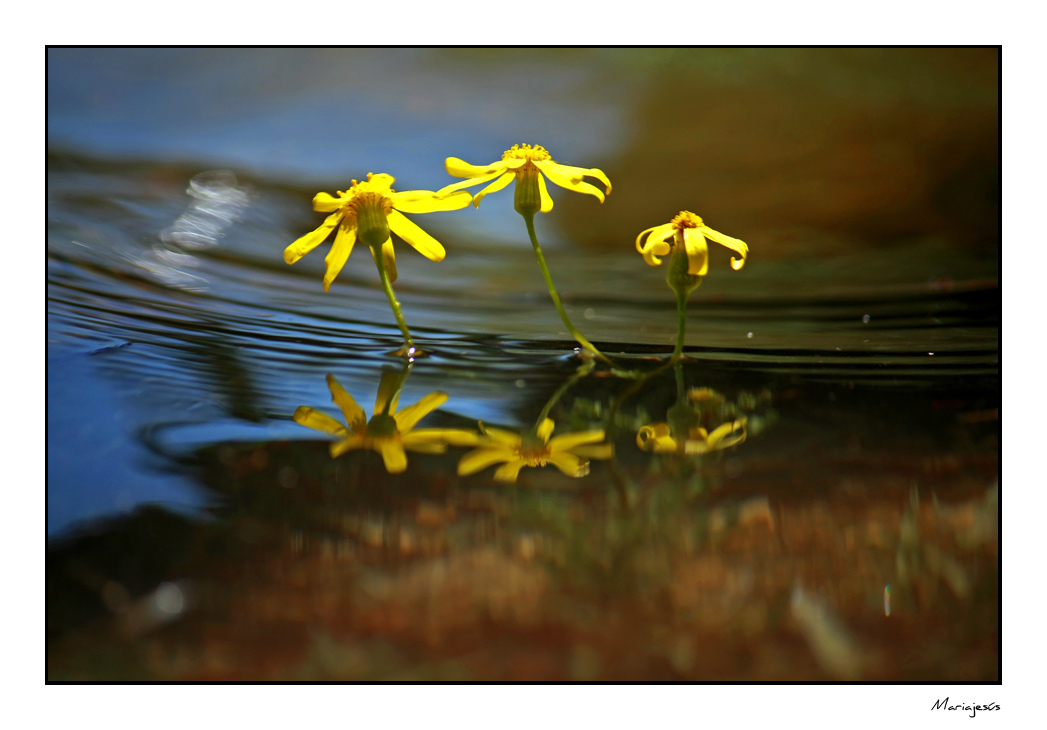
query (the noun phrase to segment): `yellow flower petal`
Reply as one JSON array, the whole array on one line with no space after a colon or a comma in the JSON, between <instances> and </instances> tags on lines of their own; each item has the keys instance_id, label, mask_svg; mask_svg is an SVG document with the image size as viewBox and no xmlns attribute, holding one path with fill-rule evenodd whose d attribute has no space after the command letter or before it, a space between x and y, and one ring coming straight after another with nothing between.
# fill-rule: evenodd
<instances>
[{"instance_id":1,"label":"yellow flower petal","mask_svg":"<svg viewBox=\"0 0 1047 730\"><path fill-rule=\"evenodd\" d=\"M398 212L394 210L389 213L388 218L390 229L418 251L431 260L439 262L443 260L446 254L443 246L422 229Z\"/></svg>"},{"instance_id":2,"label":"yellow flower petal","mask_svg":"<svg viewBox=\"0 0 1047 730\"><path fill-rule=\"evenodd\" d=\"M688 261L688 274L702 276L706 275L708 270L708 249L706 241L699 228L685 228L683 232L684 243Z\"/></svg>"},{"instance_id":3,"label":"yellow flower petal","mask_svg":"<svg viewBox=\"0 0 1047 730\"><path fill-rule=\"evenodd\" d=\"M369 191L378 192L390 192L392 186L395 182L395 178L387 173L377 173L379 174L368 173L368 180L364 184Z\"/></svg>"},{"instance_id":4,"label":"yellow flower petal","mask_svg":"<svg viewBox=\"0 0 1047 730\"><path fill-rule=\"evenodd\" d=\"M639 429L636 440L638 447L648 452L661 453L669 453L677 451L677 444L671 435L670 429L667 423L657 423L644 426Z\"/></svg>"},{"instance_id":5,"label":"yellow flower petal","mask_svg":"<svg viewBox=\"0 0 1047 730\"><path fill-rule=\"evenodd\" d=\"M601 203L606 199L604 193L594 186L579 179L573 179L569 176L562 173L561 170L563 167L551 161L548 160L544 161L535 161L535 165L548 177L550 181L559 186L572 191L593 195L599 199Z\"/></svg>"},{"instance_id":6,"label":"yellow flower petal","mask_svg":"<svg viewBox=\"0 0 1047 730\"><path fill-rule=\"evenodd\" d=\"M320 192L315 195L312 202L314 210L318 212L325 212L329 213L333 211L338 210L347 199L343 197L335 197L325 192Z\"/></svg>"},{"instance_id":7,"label":"yellow flower petal","mask_svg":"<svg viewBox=\"0 0 1047 730\"><path fill-rule=\"evenodd\" d=\"M746 243L738 239L726 235L704 226L699 228L707 237L720 244L740 254L742 259L731 258L731 265L733 270L739 270L744 266L748 252L748 247Z\"/></svg>"},{"instance_id":8,"label":"yellow flower petal","mask_svg":"<svg viewBox=\"0 0 1047 730\"><path fill-rule=\"evenodd\" d=\"M481 420L479 427L482 435L489 441L499 445L514 447L519 447L521 444L521 437L518 433L502 429L485 426Z\"/></svg>"},{"instance_id":9,"label":"yellow flower petal","mask_svg":"<svg viewBox=\"0 0 1047 730\"><path fill-rule=\"evenodd\" d=\"M710 448L716 448L720 449L729 447L735 445L744 441L746 437L746 419L742 418L731 422L725 423L718 427L709 435L707 440Z\"/></svg>"},{"instance_id":10,"label":"yellow flower petal","mask_svg":"<svg viewBox=\"0 0 1047 730\"><path fill-rule=\"evenodd\" d=\"M398 277L398 273L395 258L395 252L392 241L393 240L389 239L382 245L381 251L382 251L383 264L390 282L395 282ZM373 258L375 257L375 252L373 247L369 247Z\"/></svg>"},{"instance_id":11,"label":"yellow flower petal","mask_svg":"<svg viewBox=\"0 0 1047 730\"><path fill-rule=\"evenodd\" d=\"M535 164L545 171L547 166L555 167L558 174L569 178L574 182L582 182L584 177L594 177L601 181L605 186L605 192L609 195L612 190L611 182L601 169L593 168L582 168L558 163L551 160L544 161L535 161Z\"/></svg>"},{"instance_id":12,"label":"yellow flower petal","mask_svg":"<svg viewBox=\"0 0 1047 730\"><path fill-rule=\"evenodd\" d=\"M416 433L412 433L401 436L401 441L405 449L413 452L429 454L441 454L447 452L447 445L443 442L437 439L412 438Z\"/></svg>"},{"instance_id":13,"label":"yellow flower petal","mask_svg":"<svg viewBox=\"0 0 1047 730\"><path fill-rule=\"evenodd\" d=\"M614 452L614 448L612 444L594 444L590 445L583 445L572 448L570 452L580 457L592 459L599 459L603 460L612 458Z\"/></svg>"},{"instance_id":14,"label":"yellow flower petal","mask_svg":"<svg viewBox=\"0 0 1047 730\"><path fill-rule=\"evenodd\" d=\"M465 188L471 187L485 183L498 177L504 172L502 171L497 171L493 173L476 178L471 178L454 183L442 188L434 193L439 197L448 196L457 192L461 191Z\"/></svg>"},{"instance_id":15,"label":"yellow flower petal","mask_svg":"<svg viewBox=\"0 0 1047 730\"><path fill-rule=\"evenodd\" d=\"M451 429L434 428L430 429L413 429L408 433L402 434L402 440L406 448L413 448L410 444L431 443L458 446L477 446L480 442L480 437L478 433L457 429Z\"/></svg>"},{"instance_id":16,"label":"yellow flower petal","mask_svg":"<svg viewBox=\"0 0 1047 730\"><path fill-rule=\"evenodd\" d=\"M548 455L548 462L556 466L561 472L570 477L579 478L587 475L590 471L590 466L589 461L569 452L556 452Z\"/></svg>"},{"instance_id":17,"label":"yellow flower petal","mask_svg":"<svg viewBox=\"0 0 1047 730\"><path fill-rule=\"evenodd\" d=\"M541 203L541 212L546 213L552 210L553 206L553 201L548 192L547 186L544 175L538 173L538 181Z\"/></svg>"},{"instance_id":18,"label":"yellow flower petal","mask_svg":"<svg viewBox=\"0 0 1047 730\"><path fill-rule=\"evenodd\" d=\"M343 220L338 230L333 246L325 259L326 269L323 284L325 292L329 291L330 285L344 266L353 248L356 238L356 228L351 226L347 221Z\"/></svg>"},{"instance_id":19,"label":"yellow flower petal","mask_svg":"<svg viewBox=\"0 0 1047 730\"><path fill-rule=\"evenodd\" d=\"M606 433L602 430L590 430L556 436L552 438L548 443L549 448L552 452L573 450L576 447L583 444L590 444L602 441Z\"/></svg>"},{"instance_id":20,"label":"yellow flower petal","mask_svg":"<svg viewBox=\"0 0 1047 730\"><path fill-rule=\"evenodd\" d=\"M511 172L506 172L499 177L492 183L487 186L473 197L473 201L474 208L478 206L483 197L490 193L496 192L504 188L515 179L515 173Z\"/></svg>"},{"instance_id":21,"label":"yellow flower petal","mask_svg":"<svg viewBox=\"0 0 1047 730\"><path fill-rule=\"evenodd\" d=\"M516 482L520 469L528 463L520 458L505 464L494 473L493 477L496 481L511 482Z\"/></svg>"},{"instance_id":22,"label":"yellow flower petal","mask_svg":"<svg viewBox=\"0 0 1047 730\"><path fill-rule=\"evenodd\" d=\"M435 212L459 210L469 205L472 200L471 194L463 190L459 190L447 195L425 191L406 191L392 194L387 196L392 202L395 209L405 213L418 214Z\"/></svg>"},{"instance_id":23,"label":"yellow flower petal","mask_svg":"<svg viewBox=\"0 0 1047 730\"><path fill-rule=\"evenodd\" d=\"M554 429L555 425L551 418L546 417L536 430L537 436L541 439L543 443L547 444Z\"/></svg>"},{"instance_id":24,"label":"yellow flower petal","mask_svg":"<svg viewBox=\"0 0 1047 730\"><path fill-rule=\"evenodd\" d=\"M329 448L330 458L336 458L349 451L359 449L364 447L365 437L361 434L352 434L340 441L332 443Z\"/></svg>"},{"instance_id":25,"label":"yellow flower petal","mask_svg":"<svg viewBox=\"0 0 1047 730\"><path fill-rule=\"evenodd\" d=\"M441 406L449 398L446 393L437 391L427 395L418 402L395 413L393 417L401 434L405 434L413 428L415 424L427 415Z\"/></svg>"},{"instance_id":26,"label":"yellow flower petal","mask_svg":"<svg viewBox=\"0 0 1047 730\"><path fill-rule=\"evenodd\" d=\"M293 264L325 240L342 218L341 212L336 212L327 217L323 224L313 231L299 238L285 249L284 256L286 264Z\"/></svg>"},{"instance_id":27,"label":"yellow flower petal","mask_svg":"<svg viewBox=\"0 0 1047 730\"><path fill-rule=\"evenodd\" d=\"M292 418L295 422L308 428L333 436L344 437L350 435L348 429L333 418L326 414L306 406L297 408Z\"/></svg>"},{"instance_id":28,"label":"yellow flower petal","mask_svg":"<svg viewBox=\"0 0 1047 730\"><path fill-rule=\"evenodd\" d=\"M386 371L382 375L378 389L373 413L374 415L383 414L394 414L396 410L399 394L398 386L400 385L398 373Z\"/></svg>"},{"instance_id":29,"label":"yellow flower petal","mask_svg":"<svg viewBox=\"0 0 1047 730\"><path fill-rule=\"evenodd\" d=\"M637 251L641 253L648 265L653 266L660 265L661 260L657 257L667 255L672 248L664 239L674 234L672 223L668 223L646 229L638 235L635 244ZM646 236L646 240L642 243L641 242Z\"/></svg>"},{"instance_id":30,"label":"yellow flower petal","mask_svg":"<svg viewBox=\"0 0 1047 730\"><path fill-rule=\"evenodd\" d=\"M354 432L366 425L366 415L364 411L341 385L332 374L327 374L327 383L334 403L340 408L347 423Z\"/></svg>"},{"instance_id":31,"label":"yellow flower petal","mask_svg":"<svg viewBox=\"0 0 1047 730\"><path fill-rule=\"evenodd\" d=\"M383 459L386 469L389 474L396 474L401 473L407 469L407 458L403 445L397 437L387 438L375 439L374 444L374 449L380 453Z\"/></svg>"},{"instance_id":32,"label":"yellow flower petal","mask_svg":"<svg viewBox=\"0 0 1047 730\"><path fill-rule=\"evenodd\" d=\"M512 461L517 458L514 450L509 447L500 445L480 446L465 454L459 462L457 472L458 476L467 476L478 472L496 463Z\"/></svg>"},{"instance_id":33,"label":"yellow flower petal","mask_svg":"<svg viewBox=\"0 0 1047 730\"><path fill-rule=\"evenodd\" d=\"M449 174L455 177L466 178L474 178L486 176L494 176L505 171L507 165L502 159L485 166L478 166L470 164L459 158L453 157L449 157L445 159L445 168Z\"/></svg>"}]
</instances>

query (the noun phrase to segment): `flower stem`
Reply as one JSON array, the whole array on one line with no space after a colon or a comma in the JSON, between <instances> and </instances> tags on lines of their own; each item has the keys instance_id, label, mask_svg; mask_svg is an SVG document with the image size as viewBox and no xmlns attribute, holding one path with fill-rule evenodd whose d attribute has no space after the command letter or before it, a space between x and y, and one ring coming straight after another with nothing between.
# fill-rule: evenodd
<instances>
[{"instance_id":1,"label":"flower stem","mask_svg":"<svg viewBox=\"0 0 1047 730\"><path fill-rule=\"evenodd\" d=\"M570 387L589 374L593 369L596 364L590 361L581 365L574 374L567 379L557 390L547 402L540 413L536 422L536 429L547 418L553 407Z\"/></svg>"},{"instance_id":2,"label":"flower stem","mask_svg":"<svg viewBox=\"0 0 1047 730\"><path fill-rule=\"evenodd\" d=\"M383 289L389 301L398 325L401 330L405 340L405 346L398 351L397 355L408 357L416 356L417 351L397 301L383 261L382 253L380 247L373 250L375 262L379 272Z\"/></svg>"},{"instance_id":3,"label":"flower stem","mask_svg":"<svg viewBox=\"0 0 1047 730\"><path fill-rule=\"evenodd\" d=\"M562 320L576 341L592 352L598 359L610 364L610 360L605 356L581 334L568 318L554 285L534 229L534 214L522 214L525 220L530 238L541 270L554 304Z\"/></svg>"},{"instance_id":4,"label":"flower stem","mask_svg":"<svg viewBox=\"0 0 1047 730\"><path fill-rule=\"evenodd\" d=\"M689 294L683 287L676 290L677 299L678 321L678 328L674 352L671 361L676 362L680 360L683 354L683 350L686 326L686 310L688 295Z\"/></svg>"}]
</instances>

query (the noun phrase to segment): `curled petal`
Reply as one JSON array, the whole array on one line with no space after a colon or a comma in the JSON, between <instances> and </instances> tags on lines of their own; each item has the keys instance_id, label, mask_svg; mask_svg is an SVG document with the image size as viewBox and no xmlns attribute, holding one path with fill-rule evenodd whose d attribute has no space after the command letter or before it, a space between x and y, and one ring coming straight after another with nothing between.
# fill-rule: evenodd
<instances>
[{"instance_id":1,"label":"curled petal","mask_svg":"<svg viewBox=\"0 0 1047 730\"><path fill-rule=\"evenodd\" d=\"M552 210L553 206L553 201L548 191L544 175L538 173L538 182L541 204L540 211L546 213Z\"/></svg>"},{"instance_id":2,"label":"curled petal","mask_svg":"<svg viewBox=\"0 0 1047 730\"><path fill-rule=\"evenodd\" d=\"M463 190L457 190L445 195L441 192L419 191L407 191L395 193L388 196L392 202L395 209L405 213L417 214L435 212L459 210L468 206L472 199L471 193Z\"/></svg>"},{"instance_id":3,"label":"curled petal","mask_svg":"<svg viewBox=\"0 0 1047 730\"><path fill-rule=\"evenodd\" d=\"M336 458L349 451L359 449L365 447L365 437L361 434L351 434L345 439L332 443L329 448L330 458Z\"/></svg>"},{"instance_id":4,"label":"curled petal","mask_svg":"<svg viewBox=\"0 0 1047 730\"><path fill-rule=\"evenodd\" d=\"M563 164L548 160L534 162L545 172L546 166L555 167L559 175L570 178L574 182L581 182L584 177L594 177L601 181L605 186L605 193L609 195L612 191L612 187L608 177L604 174L602 170L595 168L582 168Z\"/></svg>"},{"instance_id":5,"label":"curled petal","mask_svg":"<svg viewBox=\"0 0 1047 730\"><path fill-rule=\"evenodd\" d=\"M306 427L332 436L345 437L350 435L348 429L330 416L307 406L297 408L292 418L295 422Z\"/></svg>"},{"instance_id":6,"label":"curled petal","mask_svg":"<svg viewBox=\"0 0 1047 730\"><path fill-rule=\"evenodd\" d=\"M685 228L683 232L684 243L688 261L688 274L702 276L706 275L708 270L708 247L704 236L698 228Z\"/></svg>"},{"instance_id":7,"label":"curled petal","mask_svg":"<svg viewBox=\"0 0 1047 730\"><path fill-rule=\"evenodd\" d=\"M524 460L520 459L516 459L505 464L494 472L493 478L497 481L510 482L516 482L520 469L528 463Z\"/></svg>"},{"instance_id":8,"label":"curled petal","mask_svg":"<svg viewBox=\"0 0 1047 730\"><path fill-rule=\"evenodd\" d=\"M399 431L404 434L411 430L415 424L427 415L441 406L449 398L446 393L437 391L429 394L422 398L418 403L400 410L393 415Z\"/></svg>"},{"instance_id":9,"label":"curled petal","mask_svg":"<svg viewBox=\"0 0 1047 730\"><path fill-rule=\"evenodd\" d=\"M482 198L488 194L499 191L504 188L515 179L515 173L511 172L506 172L499 177L493 182L487 186L473 197L473 206L477 208Z\"/></svg>"},{"instance_id":10,"label":"curled petal","mask_svg":"<svg viewBox=\"0 0 1047 730\"><path fill-rule=\"evenodd\" d=\"M398 273L395 258L395 252L391 238L385 241L381 248L383 265L389 278L390 282L395 282L398 277ZM375 251L373 247L369 247L373 258L375 257Z\"/></svg>"},{"instance_id":11,"label":"curled petal","mask_svg":"<svg viewBox=\"0 0 1047 730\"><path fill-rule=\"evenodd\" d=\"M591 444L599 442L603 440L606 433L602 430L589 430L557 436L552 438L548 443L549 448L552 452L573 450L578 446L585 444Z\"/></svg>"},{"instance_id":12,"label":"curled petal","mask_svg":"<svg viewBox=\"0 0 1047 730\"><path fill-rule=\"evenodd\" d=\"M356 228L350 225L348 221L343 220L340 226L333 245L325 260L326 268L323 284L325 292L329 291L330 285L344 266L353 248L356 238Z\"/></svg>"},{"instance_id":13,"label":"curled petal","mask_svg":"<svg viewBox=\"0 0 1047 730\"><path fill-rule=\"evenodd\" d=\"M563 173L564 166L559 165L551 161L536 161L535 165L555 184L566 189L595 196L603 203L606 195L593 185L583 182L580 178L575 179Z\"/></svg>"},{"instance_id":14,"label":"curled petal","mask_svg":"<svg viewBox=\"0 0 1047 730\"><path fill-rule=\"evenodd\" d=\"M672 223L668 223L646 229L637 236L635 244L637 251L641 253L648 265L653 266L660 265L661 260L657 257L667 255L672 247L664 240L673 234L674 230ZM646 239L642 244L641 242L646 235Z\"/></svg>"},{"instance_id":15,"label":"curled petal","mask_svg":"<svg viewBox=\"0 0 1047 730\"><path fill-rule=\"evenodd\" d=\"M590 465L588 460L568 452L554 452L548 456L548 462L556 466L561 472L570 477L579 478L587 475L590 471Z\"/></svg>"},{"instance_id":16,"label":"curled petal","mask_svg":"<svg viewBox=\"0 0 1047 730\"><path fill-rule=\"evenodd\" d=\"M386 469L389 474L396 474L401 473L407 469L407 459L404 447L399 438L395 437L375 439L373 448L380 453L383 459Z\"/></svg>"},{"instance_id":17,"label":"curled petal","mask_svg":"<svg viewBox=\"0 0 1047 730\"><path fill-rule=\"evenodd\" d=\"M445 159L445 168L449 174L455 177L466 178L475 178L487 176L493 177L505 171L506 167L506 163L500 160L485 166L478 166L470 164L456 157L449 157Z\"/></svg>"},{"instance_id":18,"label":"curled petal","mask_svg":"<svg viewBox=\"0 0 1047 730\"><path fill-rule=\"evenodd\" d=\"M298 239L284 250L285 263L293 264L321 243L339 223L343 217L340 211L328 216L320 227Z\"/></svg>"},{"instance_id":19,"label":"curled petal","mask_svg":"<svg viewBox=\"0 0 1047 730\"><path fill-rule=\"evenodd\" d=\"M457 472L458 476L467 476L478 472L496 463L513 461L517 458L514 449L505 446L495 445L493 446L481 446L465 454L459 462Z\"/></svg>"},{"instance_id":20,"label":"curled petal","mask_svg":"<svg viewBox=\"0 0 1047 730\"><path fill-rule=\"evenodd\" d=\"M677 442L672 438L670 429L667 423L656 423L642 426L638 431L636 441L638 447L645 451L657 453L669 453L677 451Z\"/></svg>"},{"instance_id":21,"label":"curled petal","mask_svg":"<svg viewBox=\"0 0 1047 730\"><path fill-rule=\"evenodd\" d=\"M359 431L366 423L366 415L364 411L355 401L350 394L346 391L332 374L328 374L326 379L333 401L341 410L350 428L354 431Z\"/></svg>"},{"instance_id":22,"label":"curled petal","mask_svg":"<svg viewBox=\"0 0 1047 730\"><path fill-rule=\"evenodd\" d=\"M345 203L348 198L344 196L335 197L325 192L320 192L315 195L312 202L314 210L318 212L324 212L329 213L339 209L343 203Z\"/></svg>"},{"instance_id":23,"label":"curled petal","mask_svg":"<svg viewBox=\"0 0 1047 730\"><path fill-rule=\"evenodd\" d=\"M726 235L705 226L698 229L712 240L740 254L741 259L731 258L731 265L733 270L739 270L744 266L748 252L748 247L746 243L738 239Z\"/></svg>"},{"instance_id":24,"label":"curled petal","mask_svg":"<svg viewBox=\"0 0 1047 730\"><path fill-rule=\"evenodd\" d=\"M388 214L388 222L392 231L429 259L435 261L442 261L446 254L443 246L418 226L395 210Z\"/></svg>"},{"instance_id":25,"label":"curled petal","mask_svg":"<svg viewBox=\"0 0 1047 730\"><path fill-rule=\"evenodd\" d=\"M707 441L710 449L723 449L744 442L746 438L746 419L742 418L731 422L725 423L718 427L708 436Z\"/></svg>"}]
</instances>

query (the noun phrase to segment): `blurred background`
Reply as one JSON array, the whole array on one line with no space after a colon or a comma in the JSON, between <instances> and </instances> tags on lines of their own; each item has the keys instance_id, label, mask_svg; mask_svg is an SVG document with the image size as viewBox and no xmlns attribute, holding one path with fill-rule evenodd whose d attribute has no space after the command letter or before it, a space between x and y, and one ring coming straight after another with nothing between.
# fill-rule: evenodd
<instances>
[{"instance_id":1,"label":"blurred background","mask_svg":"<svg viewBox=\"0 0 1047 730\"><path fill-rule=\"evenodd\" d=\"M1001 172L998 48L322 49L50 48L47 53L48 311L48 630L52 676L186 678L503 677L610 678L652 677L992 679L997 672L999 380ZM671 353L677 325L673 294L633 248L637 234L688 209L751 247L745 269L731 271L728 251L712 243L709 274L689 300L685 370L647 383L605 423L628 383L589 377L569 389L550 414L566 429L606 428L620 458L576 483L551 470L525 470L518 489L456 476L453 457L412 456L408 473L390 477L372 452L329 461L325 444L290 419L301 404L333 412L324 376L332 372L366 409L400 337L368 254L356 250L327 295L321 286L325 246L287 267L282 249L322 221L309 201L375 171L395 175L397 190L437 189L454 181L442 167L449 155L486 165L517 143L541 144L560 163L604 170L615 187L604 203L550 185L556 207L535 222L554 279L574 323L606 353L642 370ZM451 397L425 426L528 425L574 373L573 341L552 306L508 189L462 211L412 216L447 248L447 259L434 264L398 241L396 292L415 337L433 355L414 366L401 402L441 389ZM710 458L654 459L636 449L635 429L663 418L682 384L715 390L724 409L749 418L749 440ZM636 645L616 640L620 621L640 627ZM894 586L893 622L884 624L885 586ZM723 663L695 648L713 642ZM918 661L907 646L926 640Z\"/></svg>"}]
</instances>

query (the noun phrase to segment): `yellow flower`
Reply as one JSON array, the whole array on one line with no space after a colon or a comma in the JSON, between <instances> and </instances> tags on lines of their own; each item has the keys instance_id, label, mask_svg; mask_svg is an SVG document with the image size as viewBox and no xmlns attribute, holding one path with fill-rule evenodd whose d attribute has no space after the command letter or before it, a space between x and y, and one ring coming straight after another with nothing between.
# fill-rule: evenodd
<instances>
[{"instance_id":1,"label":"yellow flower","mask_svg":"<svg viewBox=\"0 0 1047 730\"><path fill-rule=\"evenodd\" d=\"M472 197L466 192L440 196L430 191L393 191L391 187L395 180L391 175L368 173L367 181L353 181L348 191L338 191L337 197L320 191L313 199L314 211L331 213L320 227L297 240L285 249L284 257L287 264L293 264L325 240L334 229L338 229L332 248L326 258L326 273L322 284L326 292L344 265L358 237L372 248L372 256L379 247L391 282L397 279L395 259L390 230L432 261L440 261L446 256L442 245L402 214L457 210L465 207Z\"/></svg>"},{"instance_id":2,"label":"yellow flower","mask_svg":"<svg viewBox=\"0 0 1047 730\"><path fill-rule=\"evenodd\" d=\"M467 179L439 190L437 195L446 195L465 188L489 182L487 186L473 197L473 205L477 207L485 195L503 189L517 177L524 184L517 186L517 203L522 197L531 198L541 212L549 212L553 207L553 201L548 192L545 177L558 186L577 192L593 195L603 202L606 195L592 184L583 181L583 177L594 177L605 185L607 194L611 193L611 182L601 170L594 168L588 169L560 164L552 160L546 149L541 146L524 144L514 146L503 153L501 160L485 166L471 165L456 157L450 157L445 160L446 171L453 176ZM532 189L537 186L537 196Z\"/></svg>"},{"instance_id":3,"label":"yellow flower","mask_svg":"<svg viewBox=\"0 0 1047 730\"><path fill-rule=\"evenodd\" d=\"M744 266L748 251L748 245L742 241L720 233L706 226L701 217L684 210L669 223L649 228L640 233L636 240L636 247L649 265L654 266L662 263L658 256L668 255L677 245L683 247L688 259L688 275L706 276L708 266L708 251L706 237L740 254L741 259L731 258L731 265L734 270L739 270ZM672 245L667 241L672 238ZM646 241L642 242L646 235Z\"/></svg>"},{"instance_id":4,"label":"yellow flower","mask_svg":"<svg viewBox=\"0 0 1047 730\"><path fill-rule=\"evenodd\" d=\"M590 473L589 458L607 459L612 456L613 448L612 444L601 444L604 438L604 430L584 431L550 438L554 428L554 422L546 417L538 428L523 434L487 427L480 423L481 433L479 447L465 454L459 462L458 474L462 476L474 474L496 463L504 463L494 474L494 480L515 482L522 467L541 467L551 463L567 476L582 477Z\"/></svg>"},{"instance_id":5,"label":"yellow flower","mask_svg":"<svg viewBox=\"0 0 1047 730\"><path fill-rule=\"evenodd\" d=\"M690 455L702 454L727 448L744 442L746 438L746 418L740 418L723 424L709 433L702 426L689 429L685 438L681 439L674 437L668 423L663 422L646 425L640 428L637 435L637 445L645 451L657 453L678 453Z\"/></svg>"},{"instance_id":6,"label":"yellow flower","mask_svg":"<svg viewBox=\"0 0 1047 730\"><path fill-rule=\"evenodd\" d=\"M452 429L413 429L417 422L444 403L448 397L446 393L433 391L416 404L397 411L398 391L396 373L384 373L380 383L372 418L368 421L364 411L331 374L326 377L334 403L340 407L348 428L330 416L306 406L298 407L292 419L299 424L338 438L330 446L331 457L335 458L349 451L359 449L371 449L381 454L387 471L391 474L401 473L408 467L405 449L425 453L444 453L448 444L471 446L478 444L479 436L474 433Z\"/></svg>"}]
</instances>

